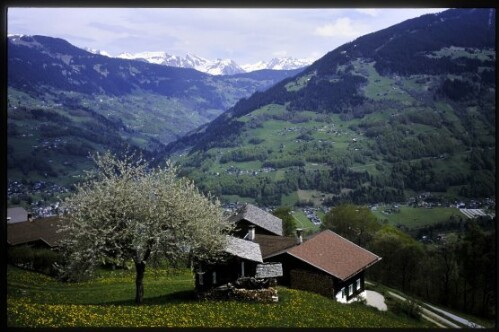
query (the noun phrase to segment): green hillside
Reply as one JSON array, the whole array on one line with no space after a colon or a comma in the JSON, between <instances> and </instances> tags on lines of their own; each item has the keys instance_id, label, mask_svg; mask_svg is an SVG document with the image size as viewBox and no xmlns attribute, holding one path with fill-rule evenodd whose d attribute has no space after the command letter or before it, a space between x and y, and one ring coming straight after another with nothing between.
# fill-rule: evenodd
<instances>
[{"instance_id":1,"label":"green hillside","mask_svg":"<svg viewBox=\"0 0 499 332\"><path fill-rule=\"evenodd\" d=\"M295 77L287 79L267 90L240 101L232 108L209 124L169 145L170 157L183 167L184 174L193 178L200 187L228 200L233 194L266 205L299 204L330 205L345 201L361 204L381 202L403 202L421 192L429 192L445 205L457 200L485 198L495 196L495 54L492 29L487 24L488 10L463 10L448 10L438 15L427 15L357 39L332 51ZM299 192L316 191L316 198L309 199L300 197ZM468 33L467 29L473 29L474 35Z\"/></svg>"}]
</instances>

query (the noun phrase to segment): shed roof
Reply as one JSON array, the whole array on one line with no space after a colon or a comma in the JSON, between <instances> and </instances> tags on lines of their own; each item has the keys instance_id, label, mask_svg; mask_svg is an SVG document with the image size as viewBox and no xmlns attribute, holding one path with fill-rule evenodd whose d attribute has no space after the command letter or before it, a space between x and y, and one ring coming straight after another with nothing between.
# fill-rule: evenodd
<instances>
[{"instance_id":1,"label":"shed roof","mask_svg":"<svg viewBox=\"0 0 499 332\"><path fill-rule=\"evenodd\" d=\"M258 278L272 278L284 276L283 275L282 263L276 262L267 262L269 263L264 263L256 265L256 270L255 277Z\"/></svg>"},{"instance_id":2,"label":"shed roof","mask_svg":"<svg viewBox=\"0 0 499 332\"><path fill-rule=\"evenodd\" d=\"M251 241L238 238L231 236L227 236L227 246L225 250L228 253L241 258L261 263L263 263L260 247L257 243Z\"/></svg>"},{"instance_id":3,"label":"shed roof","mask_svg":"<svg viewBox=\"0 0 499 332\"><path fill-rule=\"evenodd\" d=\"M325 230L317 234L301 244L290 249L287 253L298 259L303 261L341 280L345 280L366 269L380 260L380 257L329 230Z\"/></svg>"},{"instance_id":4,"label":"shed roof","mask_svg":"<svg viewBox=\"0 0 499 332\"><path fill-rule=\"evenodd\" d=\"M22 207L14 207L12 208L7 208L7 217L11 219L7 221L9 222L7 223L14 223L23 222L27 221L28 217L28 212Z\"/></svg>"},{"instance_id":5,"label":"shed roof","mask_svg":"<svg viewBox=\"0 0 499 332\"><path fill-rule=\"evenodd\" d=\"M251 204L247 204L238 210L236 214L227 219L231 222L237 223L243 219L272 233L278 235L283 236L282 224L282 220L279 218Z\"/></svg>"},{"instance_id":6,"label":"shed roof","mask_svg":"<svg viewBox=\"0 0 499 332\"><path fill-rule=\"evenodd\" d=\"M58 241L62 239L63 235L61 233L57 233L58 226L63 222L59 217L49 217L33 220L35 221L28 221L10 224L7 225L7 243L12 246L40 241L45 242L50 247L54 247L58 245Z\"/></svg>"}]
</instances>

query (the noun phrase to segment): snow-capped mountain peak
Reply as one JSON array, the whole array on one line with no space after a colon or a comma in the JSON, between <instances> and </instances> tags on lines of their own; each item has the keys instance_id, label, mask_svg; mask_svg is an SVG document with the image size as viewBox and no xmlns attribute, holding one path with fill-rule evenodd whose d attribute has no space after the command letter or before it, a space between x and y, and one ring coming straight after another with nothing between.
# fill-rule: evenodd
<instances>
[{"instance_id":1,"label":"snow-capped mountain peak","mask_svg":"<svg viewBox=\"0 0 499 332\"><path fill-rule=\"evenodd\" d=\"M264 69L283 70L288 70L295 69L307 66L311 64L315 60L311 59L298 59L290 57L285 57L281 58L272 58L269 62L260 61L256 63L243 65L241 66L246 72Z\"/></svg>"},{"instance_id":2,"label":"snow-capped mountain peak","mask_svg":"<svg viewBox=\"0 0 499 332\"><path fill-rule=\"evenodd\" d=\"M264 69L283 70L295 69L307 66L314 61L310 59L298 59L289 57L283 58L274 58L267 62L261 61L253 64L239 65L234 61L230 59L224 59L218 58L215 60L211 60L195 55L191 53L187 53L183 56L171 55L163 51L145 51L147 52L131 53L124 52L115 57L130 60L139 60L161 65L176 67L189 68L195 69L199 71L213 75L230 75ZM86 48L84 49L95 54L110 56L107 52Z\"/></svg>"}]
</instances>

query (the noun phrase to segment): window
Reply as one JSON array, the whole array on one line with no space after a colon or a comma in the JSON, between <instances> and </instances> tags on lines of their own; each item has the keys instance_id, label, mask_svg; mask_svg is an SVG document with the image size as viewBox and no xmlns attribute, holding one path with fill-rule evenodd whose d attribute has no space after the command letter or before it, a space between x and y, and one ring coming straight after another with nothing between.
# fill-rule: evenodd
<instances>
[{"instance_id":1,"label":"window","mask_svg":"<svg viewBox=\"0 0 499 332\"><path fill-rule=\"evenodd\" d=\"M241 277L244 277L245 275L245 271L244 262L245 261L241 262Z\"/></svg>"},{"instance_id":2,"label":"window","mask_svg":"<svg viewBox=\"0 0 499 332\"><path fill-rule=\"evenodd\" d=\"M345 288L344 286L341 290L341 297L344 298L346 297L346 293Z\"/></svg>"},{"instance_id":3,"label":"window","mask_svg":"<svg viewBox=\"0 0 499 332\"><path fill-rule=\"evenodd\" d=\"M356 280L356 290L359 290L361 286L361 282L360 278Z\"/></svg>"},{"instance_id":4,"label":"window","mask_svg":"<svg viewBox=\"0 0 499 332\"><path fill-rule=\"evenodd\" d=\"M212 275L212 284L215 285L216 283L216 272L213 272Z\"/></svg>"},{"instance_id":5,"label":"window","mask_svg":"<svg viewBox=\"0 0 499 332\"><path fill-rule=\"evenodd\" d=\"M199 285L203 285L204 284L203 279L203 273L198 273L199 281Z\"/></svg>"},{"instance_id":6,"label":"window","mask_svg":"<svg viewBox=\"0 0 499 332\"><path fill-rule=\"evenodd\" d=\"M350 284L348 288L348 295L352 295L353 293L353 284Z\"/></svg>"}]
</instances>

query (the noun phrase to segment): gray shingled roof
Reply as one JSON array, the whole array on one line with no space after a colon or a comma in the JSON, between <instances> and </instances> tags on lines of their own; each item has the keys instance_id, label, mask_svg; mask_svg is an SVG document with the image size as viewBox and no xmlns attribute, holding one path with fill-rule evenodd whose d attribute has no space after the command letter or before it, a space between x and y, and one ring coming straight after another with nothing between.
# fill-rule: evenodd
<instances>
[{"instance_id":1,"label":"gray shingled roof","mask_svg":"<svg viewBox=\"0 0 499 332\"><path fill-rule=\"evenodd\" d=\"M237 214L229 218L229 221L237 223L239 221L243 219L251 223L264 229L277 235L282 236L283 234L282 223L281 219L251 204L247 204L237 211Z\"/></svg>"},{"instance_id":2,"label":"gray shingled roof","mask_svg":"<svg viewBox=\"0 0 499 332\"><path fill-rule=\"evenodd\" d=\"M251 241L238 238L231 236L227 236L227 246L225 250L226 252L238 257L256 262L263 263L262 257L259 244Z\"/></svg>"}]
</instances>

